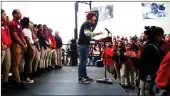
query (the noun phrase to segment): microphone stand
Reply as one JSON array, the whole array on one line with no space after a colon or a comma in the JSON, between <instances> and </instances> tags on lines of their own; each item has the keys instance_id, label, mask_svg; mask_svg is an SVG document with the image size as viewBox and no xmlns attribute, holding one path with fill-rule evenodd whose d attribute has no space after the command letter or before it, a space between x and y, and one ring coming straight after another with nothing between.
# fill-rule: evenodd
<instances>
[{"instance_id":1,"label":"microphone stand","mask_svg":"<svg viewBox=\"0 0 170 96\"><path fill-rule=\"evenodd\" d=\"M105 69L104 78L100 79L97 79L96 82L99 83L112 84L113 84L112 79L111 78L107 78L107 65L103 65L105 66ZM103 51L104 49L104 53L105 63L106 61L106 54L105 56L106 48L106 42L104 42L104 46ZM109 31L108 33L108 38L109 36ZM112 34L111 33L111 35L112 35Z\"/></svg>"}]
</instances>

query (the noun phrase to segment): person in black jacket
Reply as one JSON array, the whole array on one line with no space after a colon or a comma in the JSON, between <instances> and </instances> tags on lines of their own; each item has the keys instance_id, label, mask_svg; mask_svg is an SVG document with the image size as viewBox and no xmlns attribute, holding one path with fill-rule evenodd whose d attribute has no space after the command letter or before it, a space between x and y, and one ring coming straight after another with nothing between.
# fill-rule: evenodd
<instances>
[{"instance_id":1,"label":"person in black jacket","mask_svg":"<svg viewBox=\"0 0 170 96\"><path fill-rule=\"evenodd\" d=\"M140 96L142 95L143 96L145 93L145 89L144 87L146 78L149 74L153 74L156 73L159 67L161 60L161 53L159 49L160 49L156 42L158 41L158 39L156 35L156 28L157 27L153 26L149 28L146 28L146 31L144 33L146 36L146 44L145 44L143 49L142 50L140 57L140 62L137 66L137 67L139 70L140 86Z\"/></svg>"},{"instance_id":2,"label":"person in black jacket","mask_svg":"<svg viewBox=\"0 0 170 96\"><path fill-rule=\"evenodd\" d=\"M36 27L38 28L37 34L37 38L38 37L41 50L40 62L40 66L43 66L41 67L44 72L48 70L45 69L45 57L46 51L48 44L46 42L46 38L44 34L43 33L43 28L42 24L40 24Z\"/></svg>"},{"instance_id":3,"label":"person in black jacket","mask_svg":"<svg viewBox=\"0 0 170 96\"><path fill-rule=\"evenodd\" d=\"M63 44L62 42L62 38L59 36L59 32L56 32L55 36L56 42L56 48L57 58L57 62L58 66L55 67L61 69L62 67L62 54L61 54L62 52L61 48Z\"/></svg>"}]
</instances>

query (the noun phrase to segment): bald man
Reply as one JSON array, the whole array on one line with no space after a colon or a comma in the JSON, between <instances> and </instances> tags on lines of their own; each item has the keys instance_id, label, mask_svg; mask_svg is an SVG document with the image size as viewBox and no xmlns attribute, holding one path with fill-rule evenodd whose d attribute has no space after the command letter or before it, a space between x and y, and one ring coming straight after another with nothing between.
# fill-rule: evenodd
<instances>
[{"instance_id":1,"label":"bald man","mask_svg":"<svg viewBox=\"0 0 170 96\"><path fill-rule=\"evenodd\" d=\"M58 66L55 68L62 68L62 57L61 53L62 41L61 36L60 38L59 33L58 30L55 34L56 44L56 48L57 58L57 62Z\"/></svg>"}]
</instances>

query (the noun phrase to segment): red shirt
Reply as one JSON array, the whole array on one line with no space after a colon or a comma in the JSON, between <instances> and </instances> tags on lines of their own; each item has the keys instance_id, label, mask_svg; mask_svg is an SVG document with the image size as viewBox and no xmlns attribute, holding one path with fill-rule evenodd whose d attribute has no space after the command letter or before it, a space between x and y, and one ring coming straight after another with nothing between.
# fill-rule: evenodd
<instances>
[{"instance_id":1,"label":"red shirt","mask_svg":"<svg viewBox=\"0 0 170 96\"><path fill-rule=\"evenodd\" d=\"M165 56L170 50L170 43L166 42L165 42L160 46L162 47L160 47L164 54Z\"/></svg>"},{"instance_id":2,"label":"red shirt","mask_svg":"<svg viewBox=\"0 0 170 96\"><path fill-rule=\"evenodd\" d=\"M141 49L140 49L136 52L138 53L137 56L140 57L141 53Z\"/></svg>"},{"instance_id":3,"label":"red shirt","mask_svg":"<svg viewBox=\"0 0 170 96\"><path fill-rule=\"evenodd\" d=\"M19 21L18 21L14 19L13 20L9 22L9 28L11 33L16 32L17 32L18 37L19 37L23 44L26 44L26 42L23 35L22 31L22 27ZM13 42L17 43L19 42L15 39L14 38L11 34L11 38Z\"/></svg>"},{"instance_id":4,"label":"red shirt","mask_svg":"<svg viewBox=\"0 0 170 96\"><path fill-rule=\"evenodd\" d=\"M133 66L133 65L132 61L130 57L126 57L126 63L128 68L134 67ZM126 49L126 53L127 51L128 53L136 55L135 51Z\"/></svg>"},{"instance_id":5,"label":"red shirt","mask_svg":"<svg viewBox=\"0 0 170 96\"><path fill-rule=\"evenodd\" d=\"M102 51L103 63L103 64L108 65L114 64L113 56L115 54L113 53L114 47L109 48L111 47L107 47Z\"/></svg>"},{"instance_id":6,"label":"red shirt","mask_svg":"<svg viewBox=\"0 0 170 96\"><path fill-rule=\"evenodd\" d=\"M35 33L33 32L32 31L32 36L34 41L36 41L38 39Z\"/></svg>"},{"instance_id":7,"label":"red shirt","mask_svg":"<svg viewBox=\"0 0 170 96\"><path fill-rule=\"evenodd\" d=\"M12 42L10 35L9 29L8 26L2 26L1 29L1 40L3 44L7 45L8 49L9 48Z\"/></svg>"},{"instance_id":8,"label":"red shirt","mask_svg":"<svg viewBox=\"0 0 170 96\"><path fill-rule=\"evenodd\" d=\"M170 83L170 50L165 57L163 59L158 70L156 80L156 84L159 88L163 88L167 87Z\"/></svg>"},{"instance_id":9,"label":"red shirt","mask_svg":"<svg viewBox=\"0 0 170 96\"><path fill-rule=\"evenodd\" d=\"M53 35L49 36L51 35L48 36L51 41L51 49L56 49L56 41L54 36Z\"/></svg>"}]
</instances>

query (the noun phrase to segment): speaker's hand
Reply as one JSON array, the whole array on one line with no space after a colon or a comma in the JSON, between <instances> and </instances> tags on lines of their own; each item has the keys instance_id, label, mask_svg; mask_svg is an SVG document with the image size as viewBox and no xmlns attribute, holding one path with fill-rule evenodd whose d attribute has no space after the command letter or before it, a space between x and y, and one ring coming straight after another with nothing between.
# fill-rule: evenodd
<instances>
[{"instance_id":1,"label":"speaker's hand","mask_svg":"<svg viewBox=\"0 0 170 96\"><path fill-rule=\"evenodd\" d=\"M99 35L103 34L103 32L98 32L97 35Z\"/></svg>"}]
</instances>

